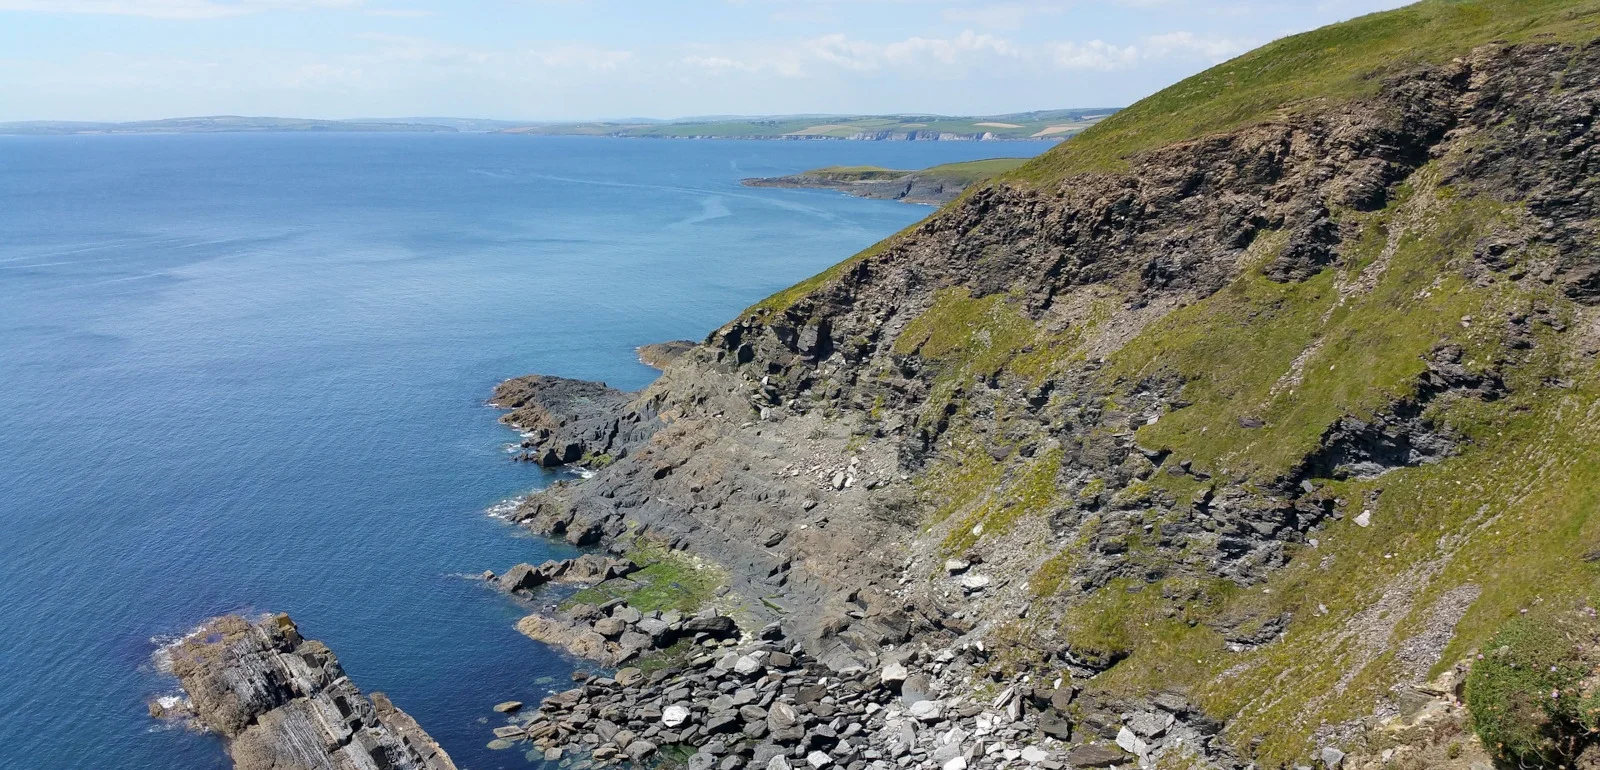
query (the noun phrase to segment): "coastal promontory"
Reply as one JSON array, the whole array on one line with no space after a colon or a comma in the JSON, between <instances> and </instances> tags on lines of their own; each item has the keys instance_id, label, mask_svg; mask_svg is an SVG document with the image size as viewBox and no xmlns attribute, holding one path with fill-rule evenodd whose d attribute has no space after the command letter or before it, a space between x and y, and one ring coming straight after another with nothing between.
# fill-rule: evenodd
<instances>
[{"instance_id":1,"label":"coastal promontory","mask_svg":"<svg viewBox=\"0 0 1600 770\"><path fill-rule=\"evenodd\" d=\"M829 189L860 197L894 200L927 205L941 205L954 200L968 187L1019 167L1027 162L1027 158L997 158L940 165L918 171L890 169L873 166L827 167L787 176L745 179L742 184L755 187Z\"/></svg>"},{"instance_id":2,"label":"coastal promontory","mask_svg":"<svg viewBox=\"0 0 1600 770\"><path fill-rule=\"evenodd\" d=\"M344 672L333 652L321 642L305 639L288 615L276 614L252 620L234 614L211 620L171 650L173 669L188 696L193 717L199 725L224 737L237 770L456 770L452 759L413 719L381 693L363 694Z\"/></svg>"}]
</instances>

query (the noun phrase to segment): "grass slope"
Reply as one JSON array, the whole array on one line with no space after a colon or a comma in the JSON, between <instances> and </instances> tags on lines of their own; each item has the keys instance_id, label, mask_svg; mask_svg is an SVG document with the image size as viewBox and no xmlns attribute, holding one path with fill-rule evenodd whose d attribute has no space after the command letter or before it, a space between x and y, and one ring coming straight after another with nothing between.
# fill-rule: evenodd
<instances>
[{"instance_id":1,"label":"grass slope","mask_svg":"<svg viewBox=\"0 0 1600 770\"><path fill-rule=\"evenodd\" d=\"M1600 3L1595 0L1427 0L1398 10L1374 14L1280 40L1176 84L1116 114L1010 176L1012 180L1048 185L1072 174L1121 169L1130 156L1173 143L1272 119L1297 110L1318 110L1375 93L1384 77L1424 63L1441 63L1465 54L1475 46L1495 41L1587 42L1600 34Z\"/></svg>"},{"instance_id":2,"label":"grass slope","mask_svg":"<svg viewBox=\"0 0 1600 770\"><path fill-rule=\"evenodd\" d=\"M968 185L1015 169L1028 162L1027 158L997 158L937 165L920 171L892 169L874 166L840 166L826 167L803 172L797 176L840 182L894 180L914 175L931 180L962 185Z\"/></svg>"},{"instance_id":3,"label":"grass slope","mask_svg":"<svg viewBox=\"0 0 1600 770\"><path fill-rule=\"evenodd\" d=\"M1112 109L1082 109L1078 110L1058 110L976 117L913 115L870 116L799 116L709 119L662 122L612 122L540 124L513 128L508 132L547 135L600 135L651 138L682 138L697 137L750 139L819 138L844 139L871 133L942 133L976 137L987 134L994 138L1012 140L1041 139L1058 140L1078 133L1116 111Z\"/></svg>"},{"instance_id":4,"label":"grass slope","mask_svg":"<svg viewBox=\"0 0 1600 770\"><path fill-rule=\"evenodd\" d=\"M1147 513L1148 532L1159 537L1165 509L1152 503L1159 495L1185 502L1209 484L1266 485L1296 466L1342 416L1368 417L1413 394L1427 354L1442 344L1458 346L1469 371L1501 366L1508 394L1494 401L1450 397L1430 403L1426 417L1459 438L1460 453L1433 464L1396 469L1374 479L1317 479L1314 493L1338 512L1311 544L1291 547L1289 563L1261 587L1173 576L1150 584L1114 583L1082 598L1071 580L1075 543L1041 557L1029 587L1041 598L1073 597L1065 617L1032 614L1009 632L1020 640L1042 635L1044 623L1069 638L1075 654L1124 660L1087 687L1118 696L1182 689L1228 725L1229 738L1269 767L1304 763L1322 727L1368 716L1395 683L1420 683L1491 641L1526 611L1573 612L1600 594L1600 368L1561 335L1581 310L1556 290L1505 282L1473 283L1461 277L1475 242L1528 214L1522 207L1470 196L1440 183L1436 167L1426 167L1382 212L1338 214L1365 235L1320 274L1300 283L1274 283L1247 269L1233 284L1152 324L1106 360L1100 374L1115 400L1149 377L1181 376L1188 405L1137 431L1139 445L1167 450L1214 475L1212 482L1160 474L1112 493L1091 483L1072 494ZM1600 0L1427 0L1416 5L1285 39L1169 88L999 179L1049 185L1078 173L1117 170L1140 152L1296 112L1327 110L1374 93L1384 77L1424 62L1444 62L1491 41L1589 42L1600 33ZM1009 297L947 289L897 338L896 354L919 353L939 372L924 414L943 414L956 385L984 376L1013 388L1074 365L1084 354L1081 341L1034 326ZM1074 505L1033 460L998 459L960 422L981 419L957 410L945 459L919 482L926 499L942 501L930 524L955 532L943 544L951 553L1004 534L1021 520ZM885 247L893 238L757 305L753 312L779 311ZM1531 360L1520 360L1502 325L1471 320L1540 316L1558 319L1535 329ZM1291 618L1282 637L1260 647L1235 648L1213 627L1257 628L1277 618ZM1185 556L1145 545L1136 532L1127 544L1127 558L1160 568ZM1443 651L1431 669L1403 651L1429 647ZM1263 259L1282 243L1270 233L1253 245ZM1007 414L995 413L989 436L1009 435Z\"/></svg>"}]
</instances>

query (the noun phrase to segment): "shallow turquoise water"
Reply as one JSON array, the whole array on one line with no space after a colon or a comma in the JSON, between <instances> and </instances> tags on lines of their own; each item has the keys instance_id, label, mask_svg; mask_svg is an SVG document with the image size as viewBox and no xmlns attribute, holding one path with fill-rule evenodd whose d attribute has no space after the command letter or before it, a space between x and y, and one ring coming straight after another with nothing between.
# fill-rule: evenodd
<instances>
[{"instance_id":1,"label":"shallow turquoise water","mask_svg":"<svg viewBox=\"0 0 1600 770\"><path fill-rule=\"evenodd\" d=\"M499 379L534 371L603 380L631 390L653 378L631 352L640 343L702 336L749 304L919 219L928 209L821 192L740 188L737 179L841 163L912 167L1043 149L1038 145L658 141L473 135L274 135L0 138L0 768L226 768L216 741L154 724L143 703L175 687L148 664L157 644L216 614L235 610L288 611L308 635L328 642L363 689L386 691L439 739L464 768L525 767L519 753L486 751L492 703L561 687L572 664L513 631L521 609L469 576L564 552L485 515L492 504L548 482L541 470L509 462L506 446L516 438L482 402Z\"/></svg>"}]
</instances>

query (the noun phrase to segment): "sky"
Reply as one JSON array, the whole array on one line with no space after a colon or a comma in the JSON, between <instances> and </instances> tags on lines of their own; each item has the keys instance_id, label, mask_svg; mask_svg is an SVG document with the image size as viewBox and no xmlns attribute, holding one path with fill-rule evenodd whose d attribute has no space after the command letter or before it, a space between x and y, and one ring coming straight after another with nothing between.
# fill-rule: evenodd
<instances>
[{"instance_id":1,"label":"sky","mask_svg":"<svg viewBox=\"0 0 1600 770\"><path fill-rule=\"evenodd\" d=\"M320 118L447 116L539 121L723 115L911 113L986 115L1038 109L1123 106L1189 75L1281 36L1404 4L1407 0L234 0L0 0L0 120L135 120L218 114Z\"/></svg>"}]
</instances>

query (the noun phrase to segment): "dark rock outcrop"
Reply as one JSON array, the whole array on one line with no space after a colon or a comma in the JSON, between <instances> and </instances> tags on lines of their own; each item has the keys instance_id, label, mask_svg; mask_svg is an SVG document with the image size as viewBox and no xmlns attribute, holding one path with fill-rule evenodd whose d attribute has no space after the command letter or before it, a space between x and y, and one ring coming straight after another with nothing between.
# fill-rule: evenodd
<instances>
[{"instance_id":1,"label":"dark rock outcrop","mask_svg":"<svg viewBox=\"0 0 1600 770\"><path fill-rule=\"evenodd\" d=\"M497 387L490 403L511 411L501 420L525 434L523 458L549 468L578 462L587 457L607 456L616 460L624 456L628 447L648 437L659 425L654 409L647 404L634 403L629 394L608 387L604 384L538 375L505 381Z\"/></svg>"},{"instance_id":2,"label":"dark rock outcrop","mask_svg":"<svg viewBox=\"0 0 1600 770\"><path fill-rule=\"evenodd\" d=\"M549 560L536 567L526 563L519 563L497 577L491 576L499 588L507 592L529 591L545 584L555 582L591 585L617 578L622 578L638 570L639 566L628 559L607 557L599 554L585 554L576 558L558 561Z\"/></svg>"},{"instance_id":3,"label":"dark rock outcrop","mask_svg":"<svg viewBox=\"0 0 1600 770\"><path fill-rule=\"evenodd\" d=\"M641 346L636 351L640 361L646 365L659 370L665 368L680 357L694 348L697 343L685 340L678 340L660 343L654 343Z\"/></svg>"},{"instance_id":4,"label":"dark rock outcrop","mask_svg":"<svg viewBox=\"0 0 1600 770\"><path fill-rule=\"evenodd\" d=\"M843 179L823 173L811 172L781 177L744 179L742 183L746 186L776 188L826 189L860 197L900 201L913 204L941 205L954 200L975 181L927 174L911 171L900 174L867 179Z\"/></svg>"},{"instance_id":5,"label":"dark rock outcrop","mask_svg":"<svg viewBox=\"0 0 1600 770\"><path fill-rule=\"evenodd\" d=\"M738 639L739 631L734 619L708 611L688 617L675 610L642 612L619 600L613 600L600 606L578 603L556 614L535 614L524 617L517 625L518 630L533 639L564 649L573 655L614 667L667 648L686 638L698 642Z\"/></svg>"},{"instance_id":6,"label":"dark rock outcrop","mask_svg":"<svg viewBox=\"0 0 1600 770\"><path fill-rule=\"evenodd\" d=\"M413 719L378 692L368 698L347 678L333 653L320 642L304 639L287 615L272 615L252 622L234 614L213 620L172 650L173 667L184 688L198 723L228 739L228 752L239 770L455 770L450 757Z\"/></svg>"},{"instance_id":7,"label":"dark rock outcrop","mask_svg":"<svg viewBox=\"0 0 1600 770\"><path fill-rule=\"evenodd\" d=\"M1600 107L1600 44L1491 44L1435 64L1385 71L1359 99L1289 108L1258 122L1155 148L1042 185L998 183L975 190L901 235L753 308L672 364L641 394L607 393L585 412L564 395L576 386L533 389L519 402L532 415L563 415L548 433L560 459L597 450L616 459L585 481L559 484L527 499L512 517L534 530L583 544L640 535L717 561L761 620L780 618L801 652L846 678L881 668L901 650L1009 633L1019 667L1089 679L1121 666L1160 671L1119 638L1069 644L1074 612L1150 611L1150 626L1179 621L1212 641L1206 660L1231 677L1247 668L1263 699L1231 715L1279 738L1275 751L1305 738L1253 714L1295 702L1310 721L1352 719L1324 695L1288 691L1299 655L1244 657L1269 644L1332 652L1306 664L1386 699L1391 627L1363 633L1361 649L1308 624L1307 617L1391 615L1379 597L1422 597L1443 567L1410 553L1412 576L1400 578L1400 548L1379 552L1393 567L1356 573L1342 554L1365 556L1337 526L1378 534L1388 481L1471 450L1460 424L1482 430L1497 405L1542 403L1600 356L1594 174ZM1083 717L1056 732L1118 741L1079 752L1084 765L1154 750L1161 737L1096 717L1145 707L1088 692L1077 703ZM1306 573L1375 581L1366 590L1282 599L1266 581L1298 558ZM1234 382L1210 362L1257 365L1210 343L1207 324L1233 332L1234 353L1262 344L1261 384ZM1354 307L1378 316L1388 303L1428 317L1341 318ZM1440 547L1476 538L1481 527L1443 533ZM1509 521L1530 512L1513 499L1493 514ZM1438 292L1473 310L1441 315ZM1186 713L1196 730L1217 731L1209 716ZM1456 485L1493 490L1499 480L1477 477ZM1145 626L1113 623L1134 639ZM1228 698L1258 698L1242 684ZM1171 352L1199 359L1186 369Z\"/></svg>"}]
</instances>

